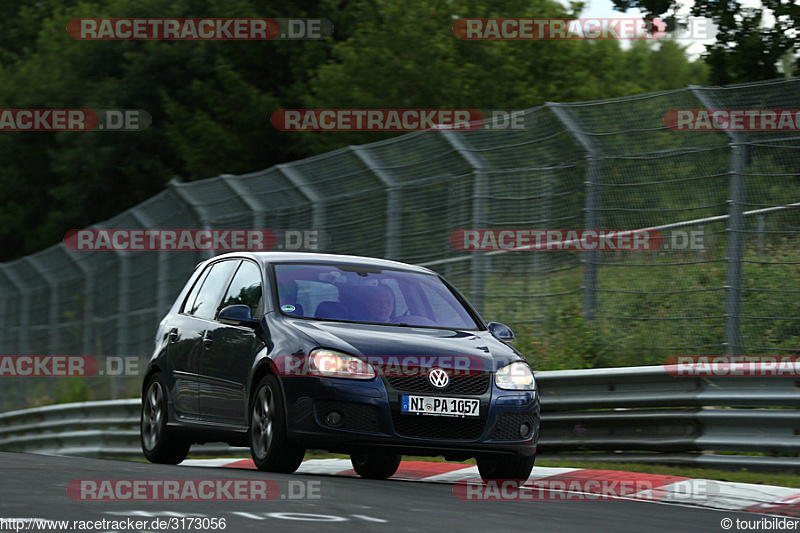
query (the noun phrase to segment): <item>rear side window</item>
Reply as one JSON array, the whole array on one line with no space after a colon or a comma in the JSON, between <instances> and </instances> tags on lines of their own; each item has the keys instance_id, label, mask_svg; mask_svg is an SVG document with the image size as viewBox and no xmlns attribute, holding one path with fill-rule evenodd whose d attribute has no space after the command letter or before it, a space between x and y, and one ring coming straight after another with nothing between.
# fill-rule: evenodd
<instances>
[{"instance_id":1,"label":"rear side window","mask_svg":"<svg viewBox=\"0 0 800 533\"><path fill-rule=\"evenodd\" d=\"M243 261L233 278L226 294L221 303L217 312L223 308L232 305L247 305L251 311L251 316L256 317L258 308L262 295L262 285L260 268L248 261Z\"/></svg>"},{"instance_id":2,"label":"rear side window","mask_svg":"<svg viewBox=\"0 0 800 533\"><path fill-rule=\"evenodd\" d=\"M211 268L207 267L205 269L198 278L186 299L180 313L189 314L193 314L192 310L198 294L210 272Z\"/></svg>"},{"instance_id":3,"label":"rear side window","mask_svg":"<svg viewBox=\"0 0 800 533\"><path fill-rule=\"evenodd\" d=\"M208 270L207 274L203 274L203 279L195 287L190 294L184 306L184 313L200 318L209 319L213 319L219 297L233 270L239 262L238 260L228 260L213 264Z\"/></svg>"}]
</instances>

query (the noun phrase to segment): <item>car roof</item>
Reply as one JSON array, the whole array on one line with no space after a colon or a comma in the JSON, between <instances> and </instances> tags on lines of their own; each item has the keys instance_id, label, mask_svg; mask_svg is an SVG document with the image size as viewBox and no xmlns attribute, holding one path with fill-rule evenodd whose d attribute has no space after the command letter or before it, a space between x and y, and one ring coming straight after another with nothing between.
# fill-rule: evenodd
<instances>
[{"instance_id":1,"label":"car roof","mask_svg":"<svg viewBox=\"0 0 800 533\"><path fill-rule=\"evenodd\" d=\"M214 261L222 259L247 258L255 261L263 265L281 263L298 263L339 264L353 266L361 266L385 268L418 272L430 274L434 272L424 267L385 259L351 255L298 252L233 252L216 256L203 262Z\"/></svg>"}]
</instances>

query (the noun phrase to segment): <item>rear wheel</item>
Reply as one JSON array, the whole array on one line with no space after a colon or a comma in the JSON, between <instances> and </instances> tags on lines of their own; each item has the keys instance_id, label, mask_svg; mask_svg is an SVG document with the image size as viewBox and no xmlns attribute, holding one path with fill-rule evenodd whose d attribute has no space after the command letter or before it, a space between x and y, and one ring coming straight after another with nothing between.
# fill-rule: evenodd
<instances>
[{"instance_id":1,"label":"rear wheel","mask_svg":"<svg viewBox=\"0 0 800 533\"><path fill-rule=\"evenodd\" d=\"M252 406L250 425L250 432L251 454L258 469L264 471L284 473L292 473L300 466L305 454L305 449L290 441L287 435L286 424L286 414L283 399L277 378L273 375L266 375L258 384Z\"/></svg>"},{"instance_id":2,"label":"rear wheel","mask_svg":"<svg viewBox=\"0 0 800 533\"><path fill-rule=\"evenodd\" d=\"M535 460L535 455L529 456L493 457L477 457L477 464L480 475L483 480L517 480L521 482L527 481L532 471Z\"/></svg>"},{"instance_id":3,"label":"rear wheel","mask_svg":"<svg viewBox=\"0 0 800 533\"><path fill-rule=\"evenodd\" d=\"M393 454L383 453L362 453L360 454L351 454L351 462L355 471L363 478L372 479L385 479L391 477L397 470L400 464L402 456Z\"/></svg>"},{"instance_id":4,"label":"rear wheel","mask_svg":"<svg viewBox=\"0 0 800 533\"><path fill-rule=\"evenodd\" d=\"M168 405L165 386L160 374L156 373L149 380L143 394L140 424L140 440L143 452L146 458L153 463L168 464L177 464L183 461L187 456L191 443L187 440L176 435L167 427L168 415Z\"/></svg>"}]
</instances>

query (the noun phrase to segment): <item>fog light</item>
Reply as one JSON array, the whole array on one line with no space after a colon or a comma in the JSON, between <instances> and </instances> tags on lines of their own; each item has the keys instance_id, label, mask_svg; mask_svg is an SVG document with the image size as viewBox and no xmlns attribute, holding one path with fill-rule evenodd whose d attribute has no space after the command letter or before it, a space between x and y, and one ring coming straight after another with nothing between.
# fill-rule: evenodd
<instances>
[{"instance_id":1,"label":"fog light","mask_svg":"<svg viewBox=\"0 0 800 533\"><path fill-rule=\"evenodd\" d=\"M327 424L330 426L337 427L341 425L343 421L343 417L340 413L335 411L330 411L327 415L325 419Z\"/></svg>"},{"instance_id":2,"label":"fog light","mask_svg":"<svg viewBox=\"0 0 800 533\"><path fill-rule=\"evenodd\" d=\"M520 431L520 436L524 438L528 436L530 434L531 430L531 425L526 422L526 423L521 424L519 431Z\"/></svg>"}]
</instances>

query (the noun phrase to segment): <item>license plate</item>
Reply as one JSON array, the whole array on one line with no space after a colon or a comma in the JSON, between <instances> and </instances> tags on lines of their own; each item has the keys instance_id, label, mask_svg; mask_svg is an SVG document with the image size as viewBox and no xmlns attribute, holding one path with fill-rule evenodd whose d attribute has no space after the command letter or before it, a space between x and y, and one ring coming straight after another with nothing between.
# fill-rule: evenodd
<instances>
[{"instance_id":1,"label":"license plate","mask_svg":"<svg viewBox=\"0 0 800 533\"><path fill-rule=\"evenodd\" d=\"M402 395L401 411L405 413L420 413L429 415L444 416L452 416L479 417L480 399L437 397L420 396L410 395Z\"/></svg>"}]
</instances>

